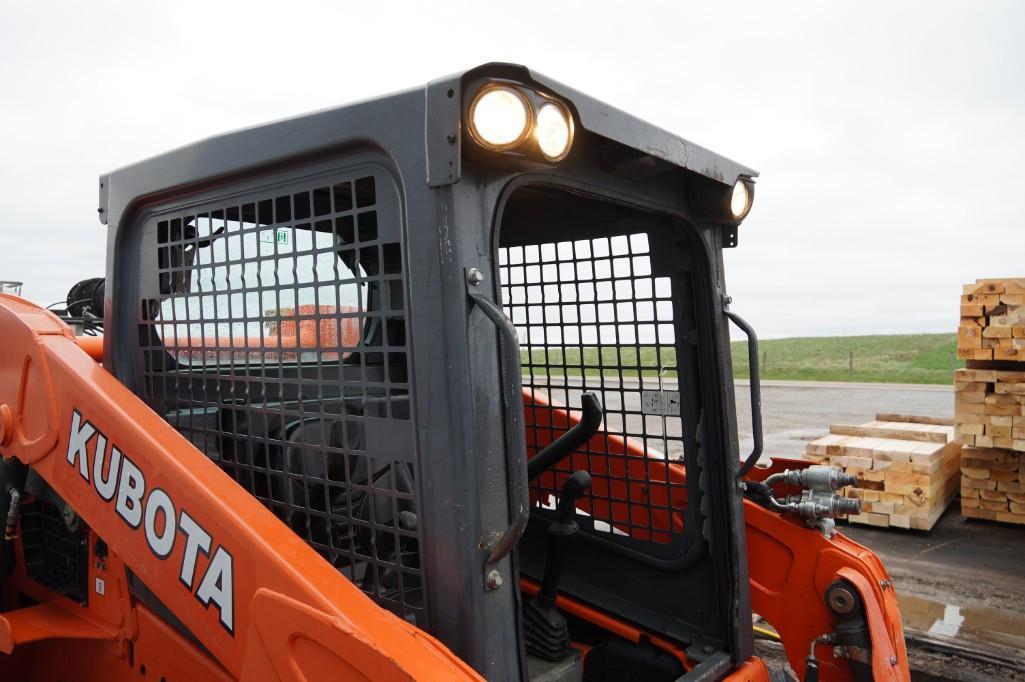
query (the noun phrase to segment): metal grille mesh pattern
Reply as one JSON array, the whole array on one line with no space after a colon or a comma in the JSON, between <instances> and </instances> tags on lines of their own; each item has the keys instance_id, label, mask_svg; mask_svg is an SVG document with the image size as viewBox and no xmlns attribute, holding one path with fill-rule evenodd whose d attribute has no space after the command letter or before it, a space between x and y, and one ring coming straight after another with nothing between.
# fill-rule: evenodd
<instances>
[{"instance_id":1,"label":"metal grille mesh pattern","mask_svg":"<svg viewBox=\"0 0 1025 682\"><path fill-rule=\"evenodd\" d=\"M557 476L540 476L532 485L532 496L538 506L549 509L557 496L556 479L585 465L594 479L590 493L581 501L578 521L589 531L623 543L630 539L667 544L684 531L677 512L685 494L682 467L683 446L676 364L673 290L670 278L654 276L647 234L638 233L590 239L499 248L502 301L519 334L524 387L534 396L533 405L527 397L528 450L536 451L562 434L567 427L563 409L579 416L581 392L594 391L605 409L603 431L586 446L586 461L577 456L556 465Z\"/></svg>"},{"instance_id":2,"label":"metal grille mesh pattern","mask_svg":"<svg viewBox=\"0 0 1025 682\"><path fill-rule=\"evenodd\" d=\"M83 529L69 530L59 508L47 502L37 500L22 505L19 516L20 532L25 557L26 573L35 581L48 588L66 595L75 600L84 602L89 592L86 588L87 536Z\"/></svg>"},{"instance_id":3,"label":"metal grille mesh pattern","mask_svg":"<svg viewBox=\"0 0 1025 682\"><path fill-rule=\"evenodd\" d=\"M139 323L143 392L150 405L343 573L380 603L412 621L422 621L423 605L415 447L410 413L406 323L397 192L387 177L376 172L289 187L230 205L159 217L147 225L154 244L158 298L143 299Z\"/></svg>"}]
</instances>

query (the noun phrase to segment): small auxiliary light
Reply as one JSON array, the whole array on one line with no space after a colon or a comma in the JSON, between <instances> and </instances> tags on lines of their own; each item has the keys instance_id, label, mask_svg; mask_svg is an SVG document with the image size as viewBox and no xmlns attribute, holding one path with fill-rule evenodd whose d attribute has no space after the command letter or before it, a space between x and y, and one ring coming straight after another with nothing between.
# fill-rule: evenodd
<instances>
[{"instance_id":1,"label":"small auxiliary light","mask_svg":"<svg viewBox=\"0 0 1025 682\"><path fill-rule=\"evenodd\" d=\"M558 161L565 157L571 145L573 132L572 119L563 107L553 102L549 102L541 106L537 114L534 134L538 147L548 161Z\"/></svg>"},{"instance_id":2,"label":"small auxiliary light","mask_svg":"<svg viewBox=\"0 0 1025 682\"><path fill-rule=\"evenodd\" d=\"M730 211L734 219L739 221L746 217L752 206L753 193L749 181L740 178L734 185L732 191L730 201Z\"/></svg>"}]
</instances>

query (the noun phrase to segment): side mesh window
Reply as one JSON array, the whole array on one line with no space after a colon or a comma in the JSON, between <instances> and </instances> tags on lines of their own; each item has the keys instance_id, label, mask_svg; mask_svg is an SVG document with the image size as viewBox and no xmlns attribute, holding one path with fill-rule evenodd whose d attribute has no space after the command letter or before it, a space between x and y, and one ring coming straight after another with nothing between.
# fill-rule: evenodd
<instances>
[{"instance_id":1,"label":"side mesh window","mask_svg":"<svg viewBox=\"0 0 1025 682\"><path fill-rule=\"evenodd\" d=\"M410 621L426 624L419 524L418 461L410 393L401 215L397 185L388 174L375 168L290 182L181 210L163 210L142 225L144 243L137 364L143 398L196 446L373 599Z\"/></svg>"}]
</instances>

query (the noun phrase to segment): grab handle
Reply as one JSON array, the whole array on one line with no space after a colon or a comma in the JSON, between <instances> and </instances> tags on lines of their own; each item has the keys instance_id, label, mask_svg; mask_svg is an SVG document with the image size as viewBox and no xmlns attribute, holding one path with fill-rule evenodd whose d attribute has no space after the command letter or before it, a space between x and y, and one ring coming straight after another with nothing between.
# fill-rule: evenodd
<instances>
[{"instance_id":1,"label":"grab handle","mask_svg":"<svg viewBox=\"0 0 1025 682\"><path fill-rule=\"evenodd\" d=\"M725 315L744 332L747 337L750 377L749 381L752 423L754 445L752 450L738 471L737 478L741 479L754 467L763 452L763 436L761 406L759 357L757 336L753 328L740 316L727 310Z\"/></svg>"},{"instance_id":2,"label":"grab handle","mask_svg":"<svg viewBox=\"0 0 1025 682\"><path fill-rule=\"evenodd\" d=\"M475 285L468 279L468 295L477 307L494 323L502 339L502 383L507 461L508 492L512 521L497 543L492 547L484 565L485 572L510 553L521 537L529 520L529 496L527 474L527 461L524 426L522 422L523 411L519 403L522 399L519 343L515 327L500 307L482 294L472 290Z\"/></svg>"}]
</instances>

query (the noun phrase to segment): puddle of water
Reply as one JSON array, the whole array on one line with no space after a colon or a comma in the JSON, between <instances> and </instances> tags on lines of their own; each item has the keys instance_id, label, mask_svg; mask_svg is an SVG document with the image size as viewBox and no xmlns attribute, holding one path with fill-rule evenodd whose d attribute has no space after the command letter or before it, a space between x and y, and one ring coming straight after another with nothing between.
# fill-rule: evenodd
<instances>
[{"instance_id":1,"label":"puddle of water","mask_svg":"<svg viewBox=\"0 0 1025 682\"><path fill-rule=\"evenodd\" d=\"M1025 649L1025 615L986 607L965 607L955 604L946 604L911 595L898 595L903 624L907 628L956 639L964 642L1009 647L1020 650Z\"/></svg>"}]
</instances>

